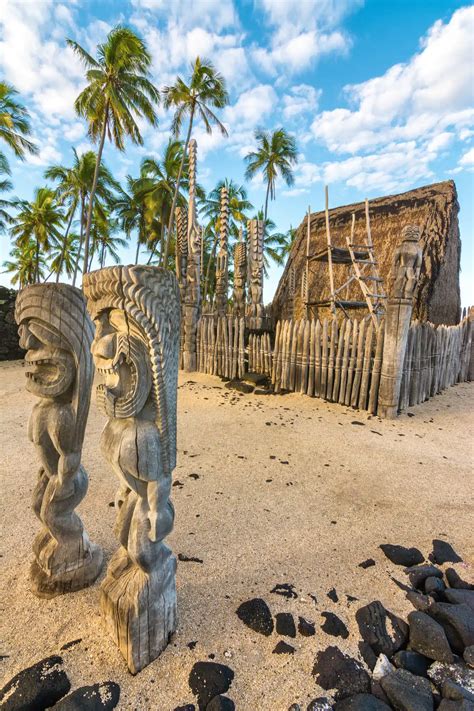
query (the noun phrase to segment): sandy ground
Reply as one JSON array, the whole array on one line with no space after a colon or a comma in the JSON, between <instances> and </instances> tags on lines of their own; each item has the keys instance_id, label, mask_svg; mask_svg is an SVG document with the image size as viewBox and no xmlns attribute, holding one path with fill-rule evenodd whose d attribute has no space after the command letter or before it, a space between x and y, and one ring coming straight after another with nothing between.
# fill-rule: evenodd
<instances>
[{"instance_id":1,"label":"sandy ground","mask_svg":"<svg viewBox=\"0 0 474 711\"><path fill-rule=\"evenodd\" d=\"M135 677L129 675L122 657L102 627L99 611L99 582L84 591L44 601L29 593L28 576L32 539L39 526L29 505L38 466L33 448L27 438L27 422L34 398L24 391L22 364L0 363L0 441L2 556L0 662L2 683L24 667L58 651L63 644L80 638L81 642L61 653L73 687L105 680L117 681L122 688L119 709L165 711L195 701L187 680L194 662L210 658L231 667L236 675L228 693L240 711L285 711L296 701L304 710L310 700L322 694L311 673L317 651L333 644L357 657L359 635L354 615L359 606L378 598L393 612L405 616L412 608L390 577L407 582L403 570L388 561L378 547L385 542L419 547L427 556L435 536L450 542L465 561L455 567L465 579L474 580L472 418L472 384L461 384L392 422L300 395L272 396L238 395L224 388L219 379L198 374L180 375L178 464L173 477L184 485L172 488L176 514L175 528L168 541L175 552L200 558L204 563L179 562L177 572L179 627L176 637L161 657ZM117 546L113 534L115 477L99 451L99 438L105 419L92 403L82 459L90 475L90 489L79 510L91 538L102 545L108 558ZM288 611L316 622L316 637L287 639L297 650L293 656L271 654L280 636L264 637L249 630L234 613L241 602L254 597L264 597L272 612ZM349 639L330 637L321 630L323 610L335 612L350 629ZM278 583L294 584L299 598L289 600L270 591ZM371 556L377 564L365 570L357 565ZM334 604L326 594L335 587L340 601ZM359 599L348 603L347 594Z\"/></svg>"}]
</instances>

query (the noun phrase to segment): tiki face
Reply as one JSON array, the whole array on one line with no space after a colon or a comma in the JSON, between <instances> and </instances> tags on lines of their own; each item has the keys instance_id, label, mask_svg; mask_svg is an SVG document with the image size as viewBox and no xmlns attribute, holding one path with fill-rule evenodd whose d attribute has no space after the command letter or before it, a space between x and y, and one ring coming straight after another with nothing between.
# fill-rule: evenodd
<instances>
[{"instance_id":1,"label":"tiki face","mask_svg":"<svg viewBox=\"0 0 474 711\"><path fill-rule=\"evenodd\" d=\"M143 409L150 394L152 381L147 348L139 329L121 309L107 309L100 312L95 319L96 332L91 350L97 370L104 378L104 383L97 387L97 402L109 417L124 418L136 416Z\"/></svg>"},{"instance_id":2,"label":"tiki face","mask_svg":"<svg viewBox=\"0 0 474 711\"><path fill-rule=\"evenodd\" d=\"M57 331L36 319L26 319L20 323L19 329L20 341L20 346L26 350L25 361L25 374L27 378L26 389L34 395L44 398L55 398L66 393L70 389L76 374L76 367L74 357Z\"/></svg>"}]
</instances>

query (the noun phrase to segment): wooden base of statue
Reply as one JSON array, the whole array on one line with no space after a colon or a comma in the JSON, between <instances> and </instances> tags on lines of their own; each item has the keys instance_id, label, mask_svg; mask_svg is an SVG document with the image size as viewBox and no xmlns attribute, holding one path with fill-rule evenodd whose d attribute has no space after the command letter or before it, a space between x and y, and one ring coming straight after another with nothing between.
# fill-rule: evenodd
<instances>
[{"instance_id":1,"label":"wooden base of statue","mask_svg":"<svg viewBox=\"0 0 474 711\"><path fill-rule=\"evenodd\" d=\"M100 607L105 624L126 661L130 672L135 674L156 659L166 647L177 626L177 604L175 580L176 568L176 558L167 547L163 546L155 569L149 575L130 561L124 548L119 549L113 557L101 587Z\"/></svg>"},{"instance_id":2,"label":"wooden base of statue","mask_svg":"<svg viewBox=\"0 0 474 711\"><path fill-rule=\"evenodd\" d=\"M86 555L80 556L76 562L76 567L60 572L50 574L41 567L35 559L32 563L30 569L30 578L31 590L37 597L49 599L58 595L78 591L94 583L100 574L103 563L103 553L101 547L92 543ZM42 556L37 550L36 541L33 548L38 559Z\"/></svg>"}]
</instances>

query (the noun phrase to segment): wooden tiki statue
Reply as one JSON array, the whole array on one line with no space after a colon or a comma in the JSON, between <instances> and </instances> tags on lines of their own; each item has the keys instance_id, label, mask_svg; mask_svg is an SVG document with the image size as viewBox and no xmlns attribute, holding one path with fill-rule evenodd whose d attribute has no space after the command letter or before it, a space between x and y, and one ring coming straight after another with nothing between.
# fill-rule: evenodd
<instances>
[{"instance_id":1,"label":"wooden tiki statue","mask_svg":"<svg viewBox=\"0 0 474 711\"><path fill-rule=\"evenodd\" d=\"M177 622L175 581L176 559L163 541L173 528L174 511L170 498L172 472L176 463L176 409L180 314L179 289L175 274L157 267L133 266L115 266L84 275L84 290L88 300L88 308L96 325L92 351L97 370L104 375L104 384L97 386L97 400L109 419L102 436L102 450L119 477L120 488L116 496L117 517L115 529L120 545L110 562L101 590L101 608L106 625L126 660L130 671L135 674L156 658L166 646Z\"/></svg>"},{"instance_id":2,"label":"wooden tiki statue","mask_svg":"<svg viewBox=\"0 0 474 711\"><path fill-rule=\"evenodd\" d=\"M238 317L245 317L245 290L247 270L247 254L246 245L242 238L242 230L239 233L239 240L234 247L234 290L233 294L234 310L234 314Z\"/></svg>"},{"instance_id":3,"label":"wooden tiki statue","mask_svg":"<svg viewBox=\"0 0 474 711\"><path fill-rule=\"evenodd\" d=\"M196 348L197 326L200 316L201 294L200 288L201 268L201 244L202 236L201 229L197 223L195 197L196 199L196 171L197 149L196 141L192 139L189 144L189 191L188 214L188 251L184 321L184 342L183 367L185 371L189 372L197 370L197 357Z\"/></svg>"},{"instance_id":4,"label":"wooden tiki statue","mask_svg":"<svg viewBox=\"0 0 474 711\"><path fill-rule=\"evenodd\" d=\"M264 225L263 221L254 219L248 222L248 269L249 291L249 327L252 329L261 329L263 326L264 309L263 304L263 251Z\"/></svg>"},{"instance_id":5,"label":"wooden tiki statue","mask_svg":"<svg viewBox=\"0 0 474 711\"><path fill-rule=\"evenodd\" d=\"M93 365L90 351L93 335L93 325L87 313L85 300L80 290L67 284L44 284L31 285L20 291L16 303L16 319L19 326L20 344L27 352L25 358L26 389L39 398L31 413L28 430L30 440L35 444L41 463L37 482L33 494L33 509L43 526L35 539L33 547L35 556L30 573L33 592L38 596L48 598L63 593L75 591L90 585L100 573L103 559L101 548L91 542L75 509L85 496L88 486L87 474L80 461L89 407L93 375Z\"/></svg>"},{"instance_id":6,"label":"wooden tiki statue","mask_svg":"<svg viewBox=\"0 0 474 711\"><path fill-rule=\"evenodd\" d=\"M227 187L221 188L220 219L220 234L219 249L216 262L216 311L219 316L225 316L227 309L228 287L228 241L229 219L229 199Z\"/></svg>"}]
</instances>

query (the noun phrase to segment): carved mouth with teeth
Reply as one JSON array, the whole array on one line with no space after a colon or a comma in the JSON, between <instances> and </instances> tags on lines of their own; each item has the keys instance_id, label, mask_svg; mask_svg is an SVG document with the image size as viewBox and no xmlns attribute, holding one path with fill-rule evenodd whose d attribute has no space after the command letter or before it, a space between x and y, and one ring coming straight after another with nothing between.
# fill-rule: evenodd
<instances>
[{"instance_id":1,"label":"carved mouth with teeth","mask_svg":"<svg viewBox=\"0 0 474 711\"><path fill-rule=\"evenodd\" d=\"M137 369L133 360L125 357L124 353L120 352L113 362L107 361L107 365L96 365L96 369L99 374L103 376L105 382L97 385L97 397L99 402L105 409L108 414L113 414L117 417L117 412L124 408L127 409L127 404L133 401L137 383Z\"/></svg>"},{"instance_id":2,"label":"carved mouth with teeth","mask_svg":"<svg viewBox=\"0 0 474 711\"><path fill-rule=\"evenodd\" d=\"M41 356L37 351L30 351L26 352L25 361L25 373L27 380L27 389L34 394L47 397L54 397L65 391L71 383L73 378L73 368L67 353L60 351L53 356Z\"/></svg>"}]
</instances>

